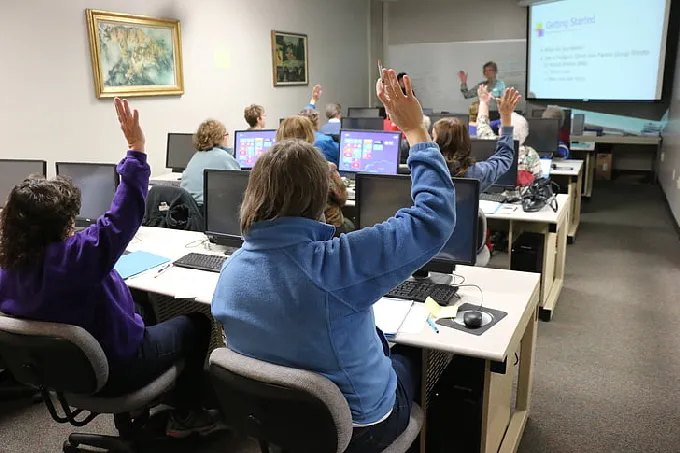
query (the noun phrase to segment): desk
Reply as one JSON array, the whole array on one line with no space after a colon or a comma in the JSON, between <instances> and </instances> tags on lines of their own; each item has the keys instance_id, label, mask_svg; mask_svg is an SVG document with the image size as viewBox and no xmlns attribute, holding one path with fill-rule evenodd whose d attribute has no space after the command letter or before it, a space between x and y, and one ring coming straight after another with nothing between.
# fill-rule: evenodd
<instances>
[{"instance_id":1,"label":"desk","mask_svg":"<svg viewBox=\"0 0 680 453\"><path fill-rule=\"evenodd\" d=\"M442 326L438 335L424 323L420 333L398 334L392 339L395 343L417 347L423 350L423 371L422 402L425 411L433 388L453 354L469 358L471 367L479 372L480 380L474 384L474 391L480 395L481 417L478 421L479 447L472 450L476 453L511 453L517 450L527 421L531 398L537 326L537 307L539 303L540 281L538 274L504 270L459 266L456 272L465 277L467 282L479 285L484 292L484 306L508 312L507 316L480 337ZM156 278L154 269L127 280L128 286L135 289L174 297L182 291L196 293L195 301L208 312L219 274L178 268L172 268ZM129 246L130 251L142 250L176 259L191 251L220 254L224 248L212 245L208 250L202 242L207 238L202 233L142 227ZM479 291L470 287L462 287L459 291L461 298L460 303L480 303ZM512 361L516 352L520 357L515 411L512 412L512 389L514 373ZM421 451L425 452L426 435L424 431L421 440ZM186 303L178 300L177 304Z\"/></svg>"},{"instance_id":2,"label":"desk","mask_svg":"<svg viewBox=\"0 0 680 453\"><path fill-rule=\"evenodd\" d=\"M571 135L570 141L575 142L611 144L645 145L654 146L654 156L652 166L653 177L652 181L656 183L658 171L658 162L662 141L662 137L637 136L633 135L619 136L577 136ZM595 150L591 150L573 149L572 155L584 157L585 163L583 195L588 198L592 196L592 189L594 180L595 168Z\"/></svg>"},{"instance_id":3,"label":"desk","mask_svg":"<svg viewBox=\"0 0 680 453\"><path fill-rule=\"evenodd\" d=\"M154 177L150 178L150 185L153 185L154 181L161 181L165 182L169 181L176 182L181 180L182 174L183 173L170 172Z\"/></svg>"},{"instance_id":4,"label":"desk","mask_svg":"<svg viewBox=\"0 0 680 453\"><path fill-rule=\"evenodd\" d=\"M541 270L540 310L542 320L549 321L551 318L563 286L566 260L567 234L571 209L569 195L561 194L557 196L558 209L555 213L548 205L540 211L535 213L525 213L518 204L514 211L508 211L501 208L495 213L485 215L489 221L504 222L509 223L509 250L510 260L512 257L512 246L515 236L519 236L522 232L534 232L542 234L544 238L544 249Z\"/></svg>"},{"instance_id":5,"label":"desk","mask_svg":"<svg viewBox=\"0 0 680 453\"><path fill-rule=\"evenodd\" d=\"M570 243L574 241L576 233L580 225L583 165L585 163L581 160L562 160L554 159L553 163L557 168L551 170L550 178L559 184L564 188L565 182L568 189L567 193L570 199L571 209L568 231L568 240Z\"/></svg>"}]
</instances>

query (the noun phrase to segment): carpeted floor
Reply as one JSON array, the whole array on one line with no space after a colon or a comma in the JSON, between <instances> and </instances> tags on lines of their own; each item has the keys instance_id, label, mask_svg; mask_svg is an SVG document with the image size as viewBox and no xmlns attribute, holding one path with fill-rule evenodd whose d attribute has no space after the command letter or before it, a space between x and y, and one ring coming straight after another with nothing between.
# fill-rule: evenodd
<instances>
[{"instance_id":1,"label":"carpeted floor","mask_svg":"<svg viewBox=\"0 0 680 453\"><path fill-rule=\"evenodd\" d=\"M566 282L552 322L540 324L531 414L519 453L601 453L680 452L680 380L680 255L680 243L667 213L659 187L643 185L631 186L611 184L598 185L592 201L584 203L582 223L575 244L569 246ZM53 423L44 407L1 403L0 408L0 453L56 453L72 428ZM217 438L201 444L179 444L167 453L256 452L253 443ZM99 417L87 431L113 434L111 417Z\"/></svg>"}]
</instances>

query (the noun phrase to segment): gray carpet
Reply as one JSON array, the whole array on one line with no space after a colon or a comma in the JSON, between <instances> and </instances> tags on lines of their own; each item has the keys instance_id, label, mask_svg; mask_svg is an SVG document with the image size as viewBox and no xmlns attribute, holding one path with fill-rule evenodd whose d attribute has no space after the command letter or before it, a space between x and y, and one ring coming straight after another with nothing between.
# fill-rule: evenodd
<instances>
[{"instance_id":1,"label":"gray carpet","mask_svg":"<svg viewBox=\"0 0 680 453\"><path fill-rule=\"evenodd\" d=\"M680 391L678 385L680 373L680 310L680 243L674 231L658 187L608 184L597 187L592 201L583 205L583 220L576 242L568 247L566 283L551 323L540 323L532 409L519 453L564 453L601 452L605 453L670 452L680 451ZM72 428L54 424L43 406L0 405L0 453L56 453ZM180 444L168 452L256 452L256 447L250 442L217 438L201 444ZM93 432L113 433L111 417L101 417L86 429Z\"/></svg>"}]
</instances>

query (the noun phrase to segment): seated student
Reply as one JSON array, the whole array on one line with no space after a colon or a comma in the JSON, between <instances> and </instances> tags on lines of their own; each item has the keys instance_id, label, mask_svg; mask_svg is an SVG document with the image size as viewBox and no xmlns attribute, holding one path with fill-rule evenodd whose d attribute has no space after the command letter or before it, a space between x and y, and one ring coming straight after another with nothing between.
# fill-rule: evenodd
<instances>
[{"instance_id":1,"label":"seated student","mask_svg":"<svg viewBox=\"0 0 680 453\"><path fill-rule=\"evenodd\" d=\"M109 379L100 393L110 396L125 394L149 384L179 360L184 359L184 368L176 383L176 405L167 426L168 436L183 438L194 432L207 434L220 428L212 413L202 410L200 405L205 362L211 333L211 321L200 313L177 317L155 326L145 326L140 315L135 313L135 304L128 287L113 267L140 227L144 214L150 171L145 152L145 141L137 111L131 112L127 102L116 99L115 104L119 122L127 141L128 151L117 167L121 179L109 211L99 218L96 224L80 232L74 231L74 222L81 205L81 192L68 178L42 179L27 179L13 188L0 218L0 312L19 318L80 326L92 335L100 344L109 362Z\"/></svg>"},{"instance_id":2,"label":"seated student","mask_svg":"<svg viewBox=\"0 0 680 453\"><path fill-rule=\"evenodd\" d=\"M513 139L519 141L518 170L518 185L523 186L531 184L534 179L542 178L542 169L539 155L532 147L524 145L524 143L529 134L529 128L527 120L521 115L513 111L511 121L513 128ZM491 96L485 85L480 85L478 90L480 102L478 121L477 122L478 132L477 137L481 139L496 139L497 136L490 127L488 114L489 110L488 106Z\"/></svg>"},{"instance_id":3,"label":"seated student","mask_svg":"<svg viewBox=\"0 0 680 453\"><path fill-rule=\"evenodd\" d=\"M203 202L204 169L222 170L240 170L239 162L229 153L227 146L228 134L224 125L216 120L207 120L200 125L194 136L193 143L197 151L192 157L183 173L180 186L186 190L201 207Z\"/></svg>"},{"instance_id":4,"label":"seated student","mask_svg":"<svg viewBox=\"0 0 680 453\"><path fill-rule=\"evenodd\" d=\"M555 118L559 120L560 133L558 149L555 154L556 157L565 158L569 158L570 152L569 148L567 144L570 142L569 131L564 129L565 117L565 113L560 107L552 106L546 109L542 114L542 118Z\"/></svg>"},{"instance_id":5,"label":"seated student","mask_svg":"<svg viewBox=\"0 0 680 453\"><path fill-rule=\"evenodd\" d=\"M400 210L385 222L333 239L333 229L322 222L328 182L326 162L312 146L302 141L279 141L255 163L241 208L241 226L244 238L244 246L228 260L220 275L212 303L213 316L226 328L228 347L238 353L280 365L318 372L336 384L348 401L355 429L346 453L378 453L395 440L408 425L412 402L418 391L421 370L410 357L391 352L383 335L376 327L372 309L374 303L436 255L452 234L455 221L455 193L449 171L436 145L422 126L422 109L411 91L409 77L404 78L408 95L401 94L394 70L385 70L377 87L378 95L412 145L409 163L412 170L412 192L414 206Z\"/></svg>"},{"instance_id":6,"label":"seated student","mask_svg":"<svg viewBox=\"0 0 680 453\"><path fill-rule=\"evenodd\" d=\"M484 190L495 183L511 166L514 158L513 129L511 123L511 117L514 108L521 97L513 88L506 90L498 102L502 125L500 138L498 138L496 154L482 162L476 162L470 157L471 145L467 127L456 118L443 118L434 124L433 131L433 139L439 146L440 150L446 161L452 176L473 178L480 180L480 192Z\"/></svg>"},{"instance_id":7,"label":"seated student","mask_svg":"<svg viewBox=\"0 0 680 453\"><path fill-rule=\"evenodd\" d=\"M332 137L319 132L319 127L320 121L319 114L317 111L310 109L305 109L300 114L300 115L308 118L312 123L314 134L314 145L319 149L329 162L334 164L335 166L339 165L340 150L339 143L335 142Z\"/></svg>"},{"instance_id":8,"label":"seated student","mask_svg":"<svg viewBox=\"0 0 680 453\"><path fill-rule=\"evenodd\" d=\"M341 116L342 108L339 103L330 103L326 105L326 111L327 123L321 127L320 132L323 134L331 136L332 135L339 135L341 127Z\"/></svg>"},{"instance_id":9,"label":"seated student","mask_svg":"<svg viewBox=\"0 0 680 453\"><path fill-rule=\"evenodd\" d=\"M256 104L252 104L244 109L244 118L249 126L248 130L264 129L266 126L266 117L264 108L261 106Z\"/></svg>"},{"instance_id":10,"label":"seated student","mask_svg":"<svg viewBox=\"0 0 680 453\"><path fill-rule=\"evenodd\" d=\"M345 204L348 196L347 189L340 176L334 163L328 162L329 174L329 187L325 212L325 223L335 226L337 235L355 230L353 223L350 220L345 218L342 212L342 208ZM308 117L299 115L285 118L277 131L276 138L276 142L293 139L302 140L311 144L315 144L312 124Z\"/></svg>"},{"instance_id":11,"label":"seated student","mask_svg":"<svg viewBox=\"0 0 680 453\"><path fill-rule=\"evenodd\" d=\"M475 101L470 105L469 110L469 128L468 126L470 136L477 136L477 119L479 112L479 101ZM497 134L501 123L500 119L496 120L490 121L490 125L492 129Z\"/></svg>"}]
</instances>

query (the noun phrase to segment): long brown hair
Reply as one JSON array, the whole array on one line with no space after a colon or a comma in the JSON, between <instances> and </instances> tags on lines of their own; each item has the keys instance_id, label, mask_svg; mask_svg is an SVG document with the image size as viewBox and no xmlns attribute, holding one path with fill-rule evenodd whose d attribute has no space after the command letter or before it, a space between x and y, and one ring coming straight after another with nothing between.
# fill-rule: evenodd
<instances>
[{"instance_id":1,"label":"long brown hair","mask_svg":"<svg viewBox=\"0 0 680 453\"><path fill-rule=\"evenodd\" d=\"M329 187L329 167L324 157L312 144L299 140L284 140L277 143L257 160L250 174L240 213L242 234L246 234L254 223L283 217L302 217L319 220L325 209Z\"/></svg>"},{"instance_id":2,"label":"long brown hair","mask_svg":"<svg viewBox=\"0 0 680 453\"><path fill-rule=\"evenodd\" d=\"M474 163L474 159L470 157L471 148L471 144L468 125L461 123L460 119L448 117L438 120L433 127L437 134L437 140L440 150L446 161L452 176L458 177L463 176L469 167Z\"/></svg>"}]
</instances>

